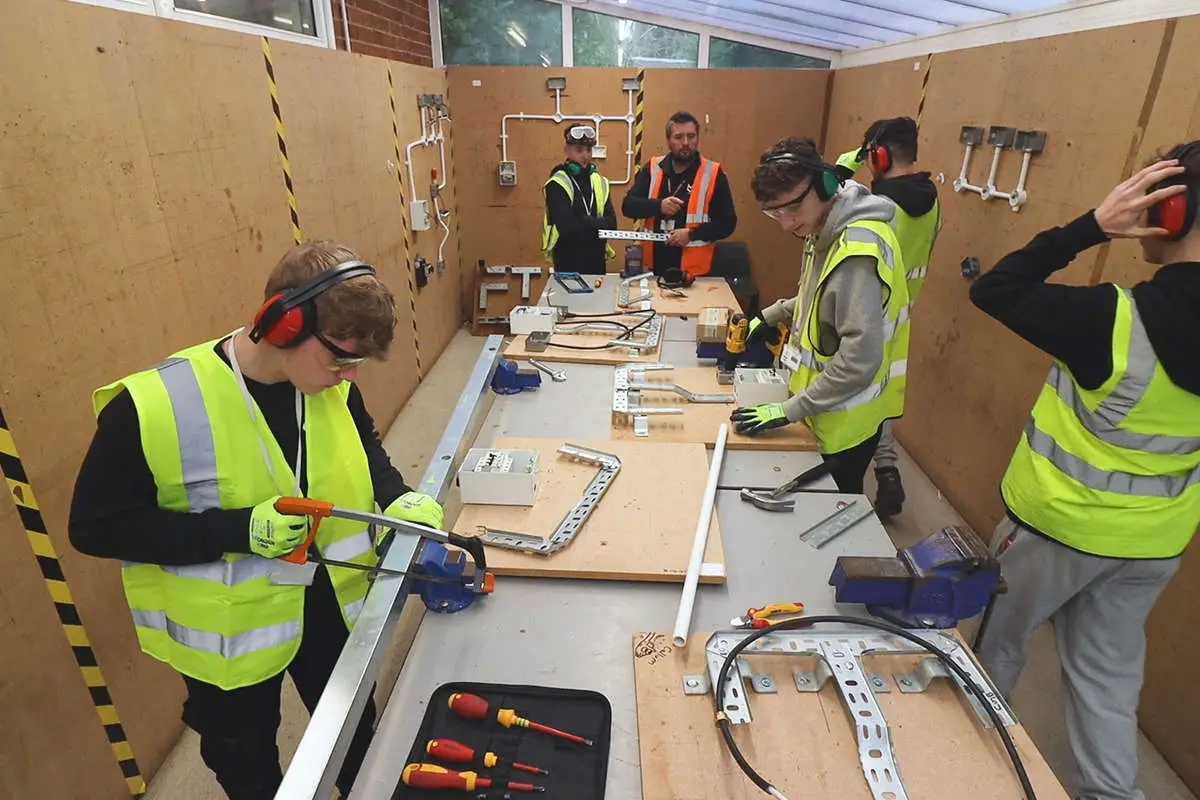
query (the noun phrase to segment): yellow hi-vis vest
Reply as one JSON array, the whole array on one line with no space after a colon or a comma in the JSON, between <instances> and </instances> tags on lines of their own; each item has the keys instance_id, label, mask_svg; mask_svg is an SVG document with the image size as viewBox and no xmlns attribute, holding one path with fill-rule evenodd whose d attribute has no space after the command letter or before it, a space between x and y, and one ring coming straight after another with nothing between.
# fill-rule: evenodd
<instances>
[{"instance_id":1,"label":"yellow hi-vis vest","mask_svg":"<svg viewBox=\"0 0 1200 800\"><path fill-rule=\"evenodd\" d=\"M92 396L95 415L123 390L128 391L137 408L142 448L155 479L159 507L181 513L199 513L209 509L246 509L274 496L295 494L295 476L260 412L252 421L233 371L214 351L217 339L178 352L161 364L97 389ZM306 586L273 584L270 577L280 562L251 554L229 553L214 562L182 566L123 562L122 578L141 650L188 676L228 690L260 682L279 673L291 662L300 644ZM346 383L305 398L305 447L309 496L349 508L372 512L375 507L367 457L346 402L350 385ZM331 518L321 522L315 542L323 556L373 566L378 560L364 523ZM365 571L328 567L329 574L348 629L357 618L369 586ZM264 460L260 435L267 446L277 479L273 479Z\"/></svg>"},{"instance_id":2,"label":"yellow hi-vis vest","mask_svg":"<svg viewBox=\"0 0 1200 800\"><path fill-rule=\"evenodd\" d=\"M1113 338L1113 372L1098 390L1083 390L1060 363L1053 364L1002 481L1002 494L1008 509L1023 523L1072 548L1100 556L1130 558L1165 558L1180 555L1200 525L1200 398L1175 385L1161 367L1134 303L1126 289L1119 288Z\"/></svg>"},{"instance_id":3,"label":"yellow hi-vis vest","mask_svg":"<svg viewBox=\"0 0 1200 800\"><path fill-rule=\"evenodd\" d=\"M592 171L590 178L597 215L602 215L607 204L610 194L610 182L598 172ZM559 239L559 230L549 222L548 209L544 208L542 242L542 250L546 260L552 260L552 252ZM550 183L556 183L566 192L569 202L573 204L575 193L574 183L562 170L556 170L543 186L543 192ZM614 249L606 243L605 254L607 259L614 258L616 254Z\"/></svg>"},{"instance_id":4,"label":"yellow hi-vis vest","mask_svg":"<svg viewBox=\"0 0 1200 800\"><path fill-rule=\"evenodd\" d=\"M896 232L906 269L905 275L908 291L910 306L915 305L925 282L928 265L936 239L941 227L940 200L935 200L933 207L927 212L919 217L911 217L896 203Z\"/></svg>"},{"instance_id":5,"label":"yellow hi-vis vest","mask_svg":"<svg viewBox=\"0 0 1200 800\"><path fill-rule=\"evenodd\" d=\"M839 264L851 256L866 256L875 260L879 277L883 284L880 301L885 315L884 357L872 383L840 406L807 419L822 453L836 453L852 448L873 436L885 419L903 415L909 336L909 306L903 260L894 229L886 222L865 220L851 223L829 250L816 287L805 311L803 297L796 303L789 341L799 349L799 363L789 380L789 392L795 395L815 382L836 353L819 353L819 305L825 283ZM811 269L814 255L811 249L806 254Z\"/></svg>"}]
</instances>

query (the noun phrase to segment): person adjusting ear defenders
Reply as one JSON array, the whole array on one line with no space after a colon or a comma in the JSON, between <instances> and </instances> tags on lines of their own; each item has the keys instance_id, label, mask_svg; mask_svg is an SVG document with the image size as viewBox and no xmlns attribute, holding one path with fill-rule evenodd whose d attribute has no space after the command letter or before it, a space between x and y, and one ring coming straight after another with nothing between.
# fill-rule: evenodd
<instances>
[{"instance_id":1,"label":"person adjusting ear defenders","mask_svg":"<svg viewBox=\"0 0 1200 800\"><path fill-rule=\"evenodd\" d=\"M178 671L186 691L182 719L199 734L204 761L230 798L273 798L282 782L276 741L283 674L289 671L306 706L313 711L364 604L369 586L369 571L281 559L306 543L312 529L309 517L279 511L280 497L303 496L365 513L382 506L391 517L440 528L444 512L435 499L412 490L392 464L354 379L364 361L385 357L396 329L395 298L373 269L351 249L335 242L309 241L287 250L268 276L262 300L245 327L176 352L169 358L95 389L91 398L98 425L77 477L68 526L70 542L79 552L119 563L131 624L143 652ZM366 524L329 517L318 526L309 547L322 557L372 568L380 562ZM372 736L377 710L368 698L336 783L343 796L349 793Z\"/></svg>"},{"instance_id":2,"label":"person adjusting ear defenders","mask_svg":"<svg viewBox=\"0 0 1200 800\"><path fill-rule=\"evenodd\" d=\"M751 336L767 338L780 323L790 323L790 331L779 362L788 373L788 401L734 409L730 417L736 434L769 435L769 431L803 419L813 431L819 450L841 492L861 493L866 469L874 453L884 420L902 415L909 329L904 314L908 301L901 250L894 231L895 206L854 181L840 179L834 166L825 162L811 137L789 137L778 142L762 155L751 184L761 211L789 234L804 240L804 248L797 252L802 278L799 294L764 308Z\"/></svg>"},{"instance_id":3,"label":"person adjusting ear defenders","mask_svg":"<svg viewBox=\"0 0 1200 800\"><path fill-rule=\"evenodd\" d=\"M608 179L601 175L592 161L592 150L597 142L597 129L590 125L569 125L564 130L564 162L555 165L543 187L544 203L542 251L556 271L589 274L605 274L607 260L615 256L615 252L608 242L599 238L599 231L617 229L617 222Z\"/></svg>"}]
</instances>

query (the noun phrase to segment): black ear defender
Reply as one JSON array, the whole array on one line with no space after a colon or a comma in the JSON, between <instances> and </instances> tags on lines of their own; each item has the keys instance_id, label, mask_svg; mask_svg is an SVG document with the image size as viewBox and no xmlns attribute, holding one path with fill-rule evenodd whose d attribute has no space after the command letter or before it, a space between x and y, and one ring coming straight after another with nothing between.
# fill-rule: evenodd
<instances>
[{"instance_id":1,"label":"black ear defender","mask_svg":"<svg viewBox=\"0 0 1200 800\"><path fill-rule=\"evenodd\" d=\"M836 172L836 167L818 157L804 156L787 152L766 155L760 159L760 164L765 164L787 162L798 164L809 170L813 177L813 186L819 199L824 202L833 198L844 181Z\"/></svg>"},{"instance_id":2,"label":"black ear defender","mask_svg":"<svg viewBox=\"0 0 1200 800\"><path fill-rule=\"evenodd\" d=\"M1150 189L1153 191L1175 185L1188 185L1187 190L1162 200L1148 208L1148 221L1151 226L1165 228L1169 233L1162 238L1167 241L1177 241L1185 237L1195 225L1199 202L1196 189L1187 182L1187 173L1185 172L1165 179ZM1182 162L1184 158L1196 152L1200 147L1200 142L1192 142L1175 148L1167 155L1166 160L1177 159Z\"/></svg>"},{"instance_id":3,"label":"black ear defender","mask_svg":"<svg viewBox=\"0 0 1200 800\"><path fill-rule=\"evenodd\" d=\"M376 274L375 269L364 261L355 260L341 263L318 274L304 283L275 294L264 302L254 317L254 324L249 333L251 341L257 342L262 340L281 348L295 347L317 332L316 310L314 300L321 294L341 282L357 277Z\"/></svg>"}]
</instances>

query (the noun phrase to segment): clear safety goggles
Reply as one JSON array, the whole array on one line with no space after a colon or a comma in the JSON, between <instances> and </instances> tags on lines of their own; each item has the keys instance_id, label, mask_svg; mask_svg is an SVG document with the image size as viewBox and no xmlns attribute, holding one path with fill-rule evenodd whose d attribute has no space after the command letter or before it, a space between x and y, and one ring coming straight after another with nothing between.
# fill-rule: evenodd
<instances>
[{"instance_id":1,"label":"clear safety goggles","mask_svg":"<svg viewBox=\"0 0 1200 800\"><path fill-rule=\"evenodd\" d=\"M595 143L597 135L595 126L582 125L571 126L567 133L567 141L571 143Z\"/></svg>"}]
</instances>

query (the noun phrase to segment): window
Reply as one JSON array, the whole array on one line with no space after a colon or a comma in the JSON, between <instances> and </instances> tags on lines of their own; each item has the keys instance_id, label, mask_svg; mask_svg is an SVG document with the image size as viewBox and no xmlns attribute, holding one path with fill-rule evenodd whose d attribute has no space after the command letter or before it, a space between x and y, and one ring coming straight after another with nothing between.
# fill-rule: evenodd
<instances>
[{"instance_id":1,"label":"window","mask_svg":"<svg viewBox=\"0 0 1200 800\"><path fill-rule=\"evenodd\" d=\"M720 38L711 37L708 67L719 68L770 68L829 69L831 62L827 60L804 55L786 52Z\"/></svg>"},{"instance_id":2,"label":"window","mask_svg":"<svg viewBox=\"0 0 1200 800\"><path fill-rule=\"evenodd\" d=\"M142 13L232 30L255 35L265 35L297 42L327 47L333 47L332 35L333 29L331 0L159 0L75 0L80 2Z\"/></svg>"},{"instance_id":3,"label":"window","mask_svg":"<svg viewBox=\"0 0 1200 800\"><path fill-rule=\"evenodd\" d=\"M572 9L573 55L575 66L694 67L698 66L700 36L694 33L615 17L581 9Z\"/></svg>"},{"instance_id":4,"label":"window","mask_svg":"<svg viewBox=\"0 0 1200 800\"><path fill-rule=\"evenodd\" d=\"M443 58L444 64L561 66L563 57L562 13L560 5L539 0L440 0L439 7Z\"/></svg>"}]
</instances>

